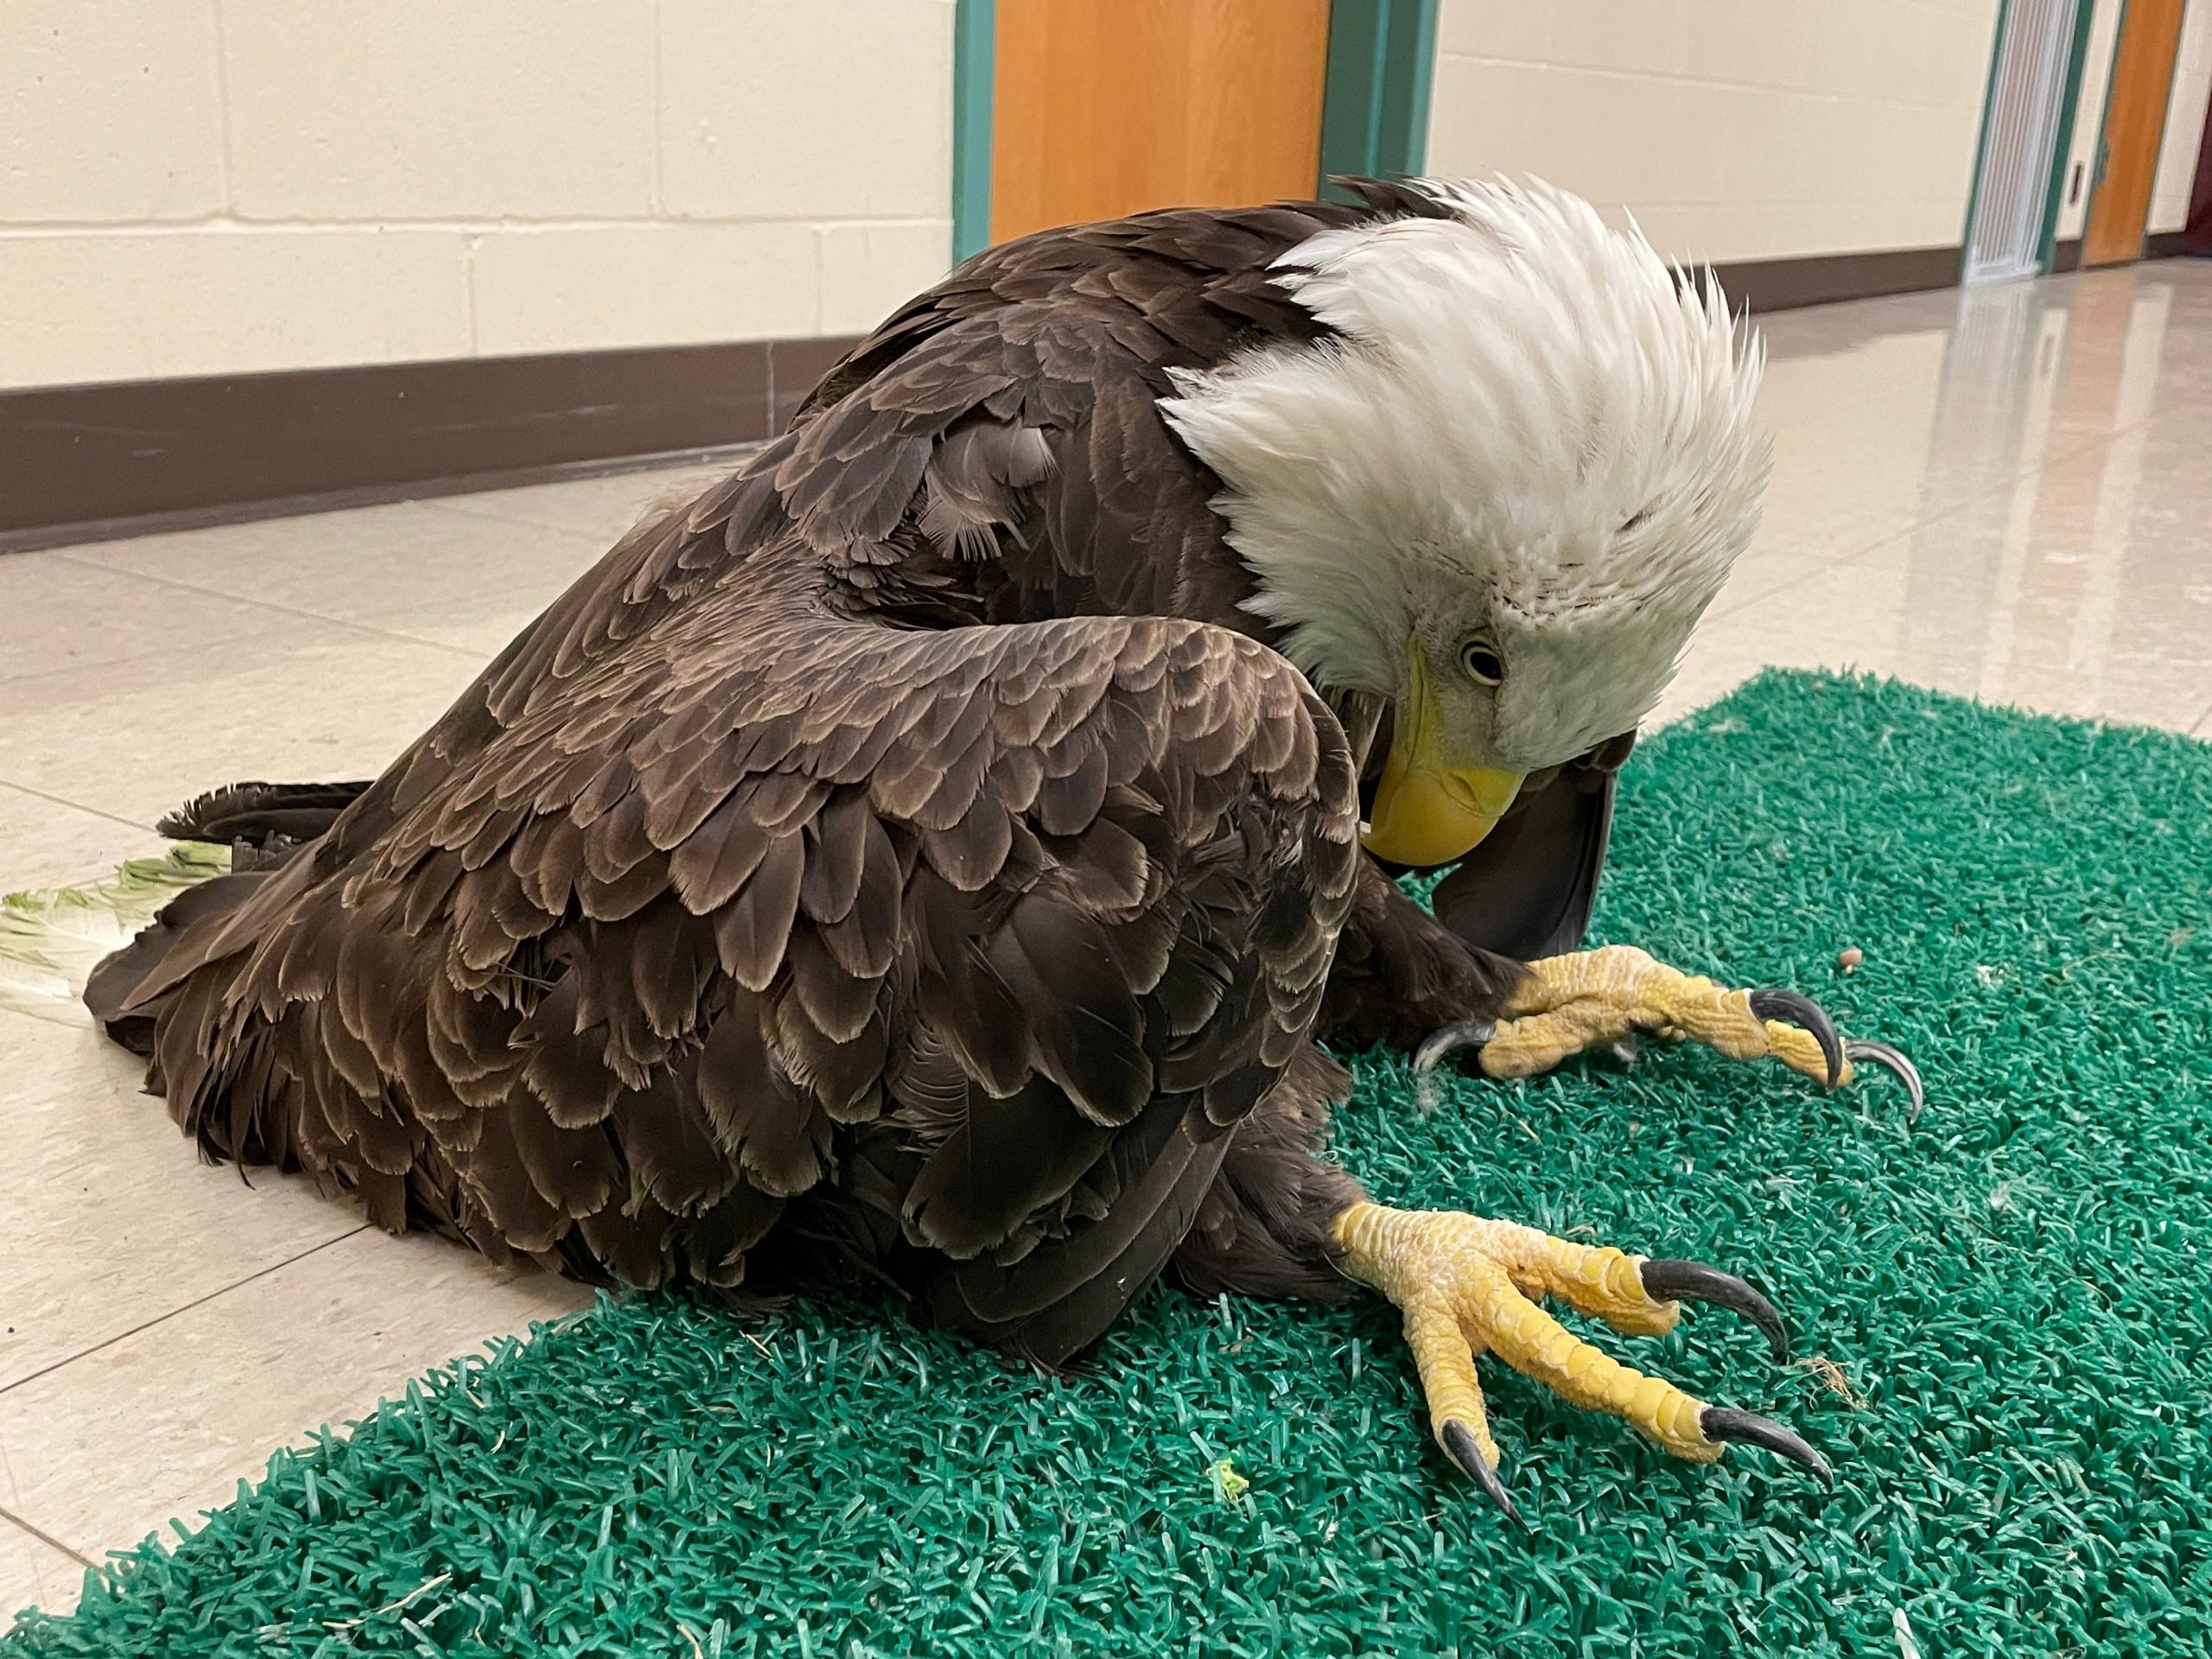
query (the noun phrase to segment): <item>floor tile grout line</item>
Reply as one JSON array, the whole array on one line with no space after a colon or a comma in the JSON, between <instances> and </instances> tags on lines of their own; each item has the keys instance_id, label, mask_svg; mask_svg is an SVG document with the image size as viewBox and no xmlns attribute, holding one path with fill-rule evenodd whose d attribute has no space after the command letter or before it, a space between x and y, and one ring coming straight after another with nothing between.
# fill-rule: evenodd
<instances>
[{"instance_id":1,"label":"floor tile grout line","mask_svg":"<svg viewBox=\"0 0 2212 1659\"><path fill-rule=\"evenodd\" d=\"M1882 548L1892 541L1942 522L1972 505L1972 497L1923 518L1917 518L1866 542L1853 544L1845 550L1822 555L1794 555L1778 548L1771 554L1747 555L1755 561L1762 557L1804 558L1810 567L1799 575L1729 606L1726 609L1710 612L1709 620L1717 620L1740 612L1778 593Z\"/></svg>"},{"instance_id":2,"label":"floor tile grout line","mask_svg":"<svg viewBox=\"0 0 2212 1659\"><path fill-rule=\"evenodd\" d=\"M0 786L16 791L50 803L91 814L118 824L141 830L150 836L159 833L153 826L124 817L85 803L75 801L10 778L0 777Z\"/></svg>"},{"instance_id":3,"label":"floor tile grout line","mask_svg":"<svg viewBox=\"0 0 2212 1659\"><path fill-rule=\"evenodd\" d=\"M671 467L627 469L600 474L594 478L564 480L535 487L555 488L568 483L600 482L617 478L649 480L664 472L698 472L724 465L741 466L766 447L769 441L757 439L702 452L696 461L680 461ZM474 518L576 536L596 542L601 541L598 532L571 525L558 525L478 505L483 493L501 493L505 492L485 492L417 499L413 505L441 509ZM639 500L637 518L665 498L667 505L678 505L683 499L677 486ZM602 545L611 548L614 542L607 540ZM634 524L618 534L626 534Z\"/></svg>"},{"instance_id":4,"label":"floor tile grout line","mask_svg":"<svg viewBox=\"0 0 2212 1659\"><path fill-rule=\"evenodd\" d=\"M364 633L420 644L482 664L490 654L367 620L245 595L200 583L117 565L80 555L76 549L86 544L72 544L41 551L75 568L130 579L142 580L265 611L337 625ZM576 527L551 524L463 505L464 498L413 501L404 504L463 517L475 523L492 523L563 536L596 545L613 546L593 531ZM33 674L23 678L32 682L43 677ZM67 667L49 672L73 671Z\"/></svg>"},{"instance_id":5,"label":"floor tile grout line","mask_svg":"<svg viewBox=\"0 0 2212 1659\"><path fill-rule=\"evenodd\" d=\"M1797 575L1709 614L1707 620L1718 621L1739 614L1783 593L1898 541L1947 522L2001 492L2016 489L2030 477L2079 458L2152 424L2156 416L2112 428L2107 433L2043 458L1967 493L1953 503L1923 517L1915 517L1871 540L1852 545L1843 551L1808 557L1809 568ZM1777 548L1772 555L1750 555L1751 558L1800 556Z\"/></svg>"},{"instance_id":6,"label":"floor tile grout line","mask_svg":"<svg viewBox=\"0 0 2212 1659\"><path fill-rule=\"evenodd\" d=\"M237 604L305 620L334 624L361 633L406 639L424 644L438 643L372 623L263 599L250 598L203 584L148 572L123 569L74 555L70 549L48 550L54 556L79 568L221 599ZM441 645L442 649L456 650L460 648ZM27 680L35 680L41 676L29 676Z\"/></svg>"},{"instance_id":7,"label":"floor tile grout line","mask_svg":"<svg viewBox=\"0 0 2212 1659\"><path fill-rule=\"evenodd\" d=\"M5 1507L0 1507L0 1522L4 1522L67 1555L89 1570L99 1571L99 1566L76 1548Z\"/></svg>"},{"instance_id":8,"label":"floor tile grout line","mask_svg":"<svg viewBox=\"0 0 2212 1659\"><path fill-rule=\"evenodd\" d=\"M78 543L65 547L42 550L43 554L79 569L130 581L140 581L221 600L239 606L311 620L338 622L346 620L260 598L249 597L175 577L108 564L78 553L77 548L103 543ZM378 632L371 626L346 621L346 625L367 632ZM22 677L26 682L41 678L43 674ZM47 673L72 671L67 667Z\"/></svg>"},{"instance_id":9,"label":"floor tile grout line","mask_svg":"<svg viewBox=\"0 0 2212 1659\"><path fill-rule=\"evenodd\" d=\"M370 1230L370 1224L363 1222L341 1233L147 1320L30 1373L0 1386L0 1398L26 1384L48 1376L83 1358L97 1353L289 1266Z\"/></svg>"},{"instance_id":10,"label":"floor tile grout line","mask_svg":"<svg viewBox=\"0 0 2212 1659\"><path fill-rule=\"evenodd\" d=\"M1767 602L1815 578L1829 573L1836 565L1821 561L1790 577L1725 608L1714 610L1700 620L1700 625L1724 621Z\"/></svg>"},{"instance_id":11,"label":"floor tile grout line","mask_svg":"<svg viewBox=\"0 0 2212 1659\"><path fill-rule=\"evenodd\" d=\"M55 556L80 568L169 587L292 617L340 626L364 635L399 640L426 645L482 664L487 654L370 622L263 600L248 598L214 588L145 572L130 570L72 556L68 550L49 550ZM31 675L12 683L33 683L46 675ZM73 671L65 668L48 671L56 674Z\"/></svg>"},{"instance_id":12,"label":"floor tile grout line","mask_svg":"<svg viewBox=\"0 0 2212 1659\"><path fill-rule=\"evenodd\" d=\"M468 518L476 523L494 523L508 527L526 529L569 537L612 548L613 541L603 542L598 532L569 525L556 525L477 507L458 505L452 501L422 501L416 505Z\"/></svg>"}]
</instances>

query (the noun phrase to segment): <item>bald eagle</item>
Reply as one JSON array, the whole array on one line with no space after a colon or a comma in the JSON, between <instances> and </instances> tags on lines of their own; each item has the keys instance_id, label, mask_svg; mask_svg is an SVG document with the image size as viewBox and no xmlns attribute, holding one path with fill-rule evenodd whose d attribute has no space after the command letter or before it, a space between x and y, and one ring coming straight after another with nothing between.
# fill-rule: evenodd
<instances>
[{"instance_id":1,"label":"bald eagle","mask_svg":"<svg viewBox=\"0 0 2212 1659\"><path fill-rule=\"evenodd\" d=\"M828 375L781 436L696 498L650 516L507 647L442 719L371 784L219 790L168 827L234 844L234 870L187 893L94 976L86 1000L209 1156L308 1171L390 1229L427 1228L594 1281L779 1293L859 1279L894 1287L919 1318L1050 1367L1075 1360L1163 1273L1196 1291L1337 1300L1370 1287L1402 1309L1439 1445L1504 1503L1472 1360L1484 1350L1694 1460L1756 1441L1826 1475L1820 1454L1778 1423L1695 1401L1567 1336L1539 1306L1550 1294L1631 1333L1669 1330L1686 1298L1733 1306L1783 1341L1766 1299L1729 1274L1560 1241L1509 1222L1389 1209L1317 1150L1348 1075L1316 1042L1392 1043L1515 1076L1649 1032L1783 1060L1834 1086L1880 1045L1844 1045L1817 1007L1786 993L1726 991L1623 947L1576 953L1604 852L1617 767L1757 520L1770 451L1751 410L1763 359L1721 299L1569 195L1538 186L1362 181L1354 202L1159 213L1032 236L981 254L896 314ZM1455 864L1426 913L1391 879L1402 868Z\"/></svg>"}]
</instances>

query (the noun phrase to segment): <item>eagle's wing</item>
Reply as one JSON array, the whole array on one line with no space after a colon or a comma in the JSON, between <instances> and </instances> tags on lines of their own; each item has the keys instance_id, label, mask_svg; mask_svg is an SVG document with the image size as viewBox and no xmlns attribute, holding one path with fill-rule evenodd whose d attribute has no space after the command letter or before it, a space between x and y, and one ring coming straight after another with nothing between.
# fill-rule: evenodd
<instances>
[{"instance_id":1,"label":"eagle's wing","mask_svg":"<svg viewBox=\"0 0 2212 1659\"><path fill-rule=\"evenodd\" d=\"M785 436L716 487L636 532L558 601L308 853L197 899L94 985L99 1009L119 1026L156 1017L155 1077L212 1151L299 1160L361 1189L381 1220L427 1219L477 1239L649 1283L677 1268L724 1285L794 1198L785 1229L893 1269L950 1319L1004 1345L1058 1358L1094 1337L1179 1240L1222 1154L1220 1129L1267 1090L1307 1034L1357 868L1353 786L1341 730L1287 662L1224 628L1128 614L1236 616L1243 568L1220 548L1211 476L1172 440L1154 406L1173 363L1217 360L1245 338L1306 327L1268 265L1318 226L1311 212L1266 209L1148 219L1033 238L985 256L895 317L825 384Z\"/></svg>"},{"instance_id":2,"label":"eagle's wing","mask_svg":"<svg viewBox=\"0 0 2212 1659\"><path fill-rule=\"evenodd\" d=\"M1091 1341L1179 1242L1226 1145L1221 1132L1266 1092L1307 1039L1356 868L1354 783L1343 734L1288 663L1241 635L1184 620L1098 618L917 632L842 616L814 587L823 563L789 530L735 560L711 511L642 530L556 607L314 848L192 907L130 985L100 993L111 1018L156 1017L155 1080L213 1151L296 1161L363 1191L378 1217L449 1224L476 1240L650 1284L678 1269L726 1286L785 1205L806 1194L820 1227L893 1264L948 1320L1051 1361Z\"/></svg>"}]
</instances>

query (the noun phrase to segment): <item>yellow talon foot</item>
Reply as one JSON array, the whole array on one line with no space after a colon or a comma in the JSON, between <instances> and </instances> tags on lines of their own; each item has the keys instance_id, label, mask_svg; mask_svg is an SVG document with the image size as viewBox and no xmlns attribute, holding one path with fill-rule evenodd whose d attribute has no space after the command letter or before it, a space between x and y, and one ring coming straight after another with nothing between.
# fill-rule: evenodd
<instances>
[{"instance_id":1,"label":"yellow talon foot","mask_svg":"<svg viewBox=\"0 0 2212 1659\"><path fill-rule=\"evenodd\" d=\"M1832 1478L1826 1460L1791 1431L1769 1418L1707 1406L1670 1384L1624 1365L1564 1330L1539 1304L1549 1294L1627 1334L1662 1335L1675 1327L1682 1300L1707 1301L1742 1311L1764 1331L1779 1359L1787 1351L1780 1319L1765 1298L1741 1280L1694 1262L1648 1261L1612 1249L1576 1244L1516 1224L1449 1212L1399 1211L1361 1202L1340 1213L1332 1229L1344 1272L1378 1291L1400 1308L1427 1402L1433 1433L1448 1455L1511 1514L1473 1362L1489 1351L1578 1407L1615 1414L1679 1458L1700 1462L1716 1460L1732 1440L1763 1445L1802 1465L1826 1484Z\"/></svg>"},{"instance_id":2,"label":"yellow talon foot","mask_svg":"<svg viewBox=\"0 0 2212 1659\"><path fill-rule=\"evenodd\" d=\"M1701 976L1686 975L1633 946L1613 945L1530 963L1529 981L1504 1008L1505 1019L1444 1027L1417 1051L1416 1067L1427 1070L1456 1049L1480 1046L1480 1068L1492 1077L1534 1076L1592 1048L1631 1046L1639 1033L1672 1040L1695 1039L1737 1059L1771 1057L1832 1088L1853 1080L1853 1061L1872 1062L1893 1071L1906 1086L1916 1119L1923 1097L1920 1078L1909 1060L1886 1044L1843 1040L1819 1005L1791 991L1728 989Z\"/></svg>"}]
</instances>

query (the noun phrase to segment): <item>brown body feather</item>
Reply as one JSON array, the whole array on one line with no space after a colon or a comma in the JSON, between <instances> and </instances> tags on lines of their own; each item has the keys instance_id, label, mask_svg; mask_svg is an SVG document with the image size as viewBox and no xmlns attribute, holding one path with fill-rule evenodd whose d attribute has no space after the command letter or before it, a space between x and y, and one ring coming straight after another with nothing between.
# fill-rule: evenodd
<instances>
[{"instance_id":1,"label":"brown body feather","mask_svg":"<svg viewBox=\"0 0 2212 1659\"><path fill-rule=\"evenodd\" d=\"M380 1224L431 1226L591 1279L783 1290L858 1269L899 1286L928 1316L1046 1363L1074 1356L1171 1262L1202 1288L1326 1296L1325 1220L1358 1189L1312 1154L1344 1074L1313 1046L1317 1032L1395 1039L1493 1006L1517 971L1422 916L1356 848L1359 780L1340 724L1240 606L1252 588L1206 504L1218 486L1160 420L1169 372L1316 327L1268 277L1273 261L1317 229L1423 205L1377 186L1372 205L1171 213L1030 238L984 254L896 315L825 380L783 438L690 504L642 524L510 645L443 718L371 785L226 791L186 810L251 855L102 967L87 999L118 1036L150 1054L149 1084L211 1155L300 1167L359 1193Z\"/></svg>"}]
</instances>

